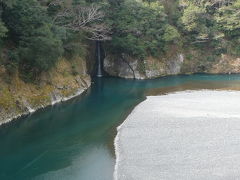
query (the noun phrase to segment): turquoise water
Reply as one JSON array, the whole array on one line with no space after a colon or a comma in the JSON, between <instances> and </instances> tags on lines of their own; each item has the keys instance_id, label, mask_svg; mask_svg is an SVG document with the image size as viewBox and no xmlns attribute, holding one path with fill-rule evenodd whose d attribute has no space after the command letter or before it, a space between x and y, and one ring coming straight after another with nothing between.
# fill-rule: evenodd
<instances>
[{"instance_id":1,"label":"turquoise water","mask_svg":"<svg viewBox=\"0 0 240 180\"><path fill-rule=\"evenodd\" d=\"M161 87L165 92L172 89L177 90L206 88L219 89L238 89L240 86L240 75L208 75L200 74L198 75L173 76L152 80L145 80L141 81L135 80L127 80L116 78L104 78L94 79L91 88L82 95L67 102L40 110L33 114L0 127L0 180L17 180L34 179L59 180L63 179L72 180L112 180L115 161L113 145L113 141L116 134L116 128L126 117L133 108L139 103L144 100L146 95L153 94L161 94Z\"/></svg>"}]
</instances>

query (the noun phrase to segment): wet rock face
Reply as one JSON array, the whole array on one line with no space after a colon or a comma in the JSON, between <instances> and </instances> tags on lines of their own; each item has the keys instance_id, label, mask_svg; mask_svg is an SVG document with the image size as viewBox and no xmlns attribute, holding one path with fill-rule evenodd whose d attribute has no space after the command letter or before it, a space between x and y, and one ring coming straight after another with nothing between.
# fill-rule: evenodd
<instances>
[{"instance_id":1,"label":"wet rock face","mask_svg":"<svg viewBox=\"0 0 240 180\"><path fill-rule=\"evenodd\" d=\"M169 61L165 61L151 57L149 57L145 60L144 61L127 57L121 57L107 56L104 61L104 69L109 75L114 76L125 78L147 79L156 78L162 76L179 74L181 71L181 66L184 60L184 58L183 54L177 54L176 56L172 57Z\"/></svg>"}]
</instances>

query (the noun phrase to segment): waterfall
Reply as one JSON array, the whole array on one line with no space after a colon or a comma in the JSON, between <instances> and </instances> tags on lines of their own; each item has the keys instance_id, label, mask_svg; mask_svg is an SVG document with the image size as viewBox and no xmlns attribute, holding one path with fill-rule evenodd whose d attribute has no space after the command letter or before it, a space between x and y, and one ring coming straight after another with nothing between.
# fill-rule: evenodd
<instances>
[{"instance_id":1,"label":"waterfall","mask_svg":"<svg viewBox=\"0 0 240 180\"><path fill-rule=\"evenodd\" d=\"M101 47L100 49L101 44L100 41L96 41L96 47L97 61L97 77L102 77L103 75L102 69L101 54Z\"/></svg>"}]
</instances>

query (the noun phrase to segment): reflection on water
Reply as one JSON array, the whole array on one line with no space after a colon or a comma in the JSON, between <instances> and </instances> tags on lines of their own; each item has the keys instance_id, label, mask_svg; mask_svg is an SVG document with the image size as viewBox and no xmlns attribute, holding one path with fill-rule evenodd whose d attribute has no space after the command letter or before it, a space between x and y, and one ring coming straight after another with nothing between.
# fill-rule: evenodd
<instances>
[{"instance_id":1,"label":"reflection on water","mask_svg":"<svg viewBox=\"0 0 240 180\"><path fill-rule=\"evenodd\" d=\"M145 80L141 81L135 80L127 80L116 78L105 78L95 79L91 88L83 95L67 102L53 106L37 112L29 116L2 126L0 128L0 179L6 180L39 179L54 179L103 180L112 180L114 165L113 140L116 134L116 128L126 117L132 109L139 103L144 100L146 95L151 95L162 94L175 91L194 89L231 89L236 90L240 89L240 75L187 75L185 76L174 76L151 80Z\"/></svg>"},{"instance_id":2,"label":"reflection on water","mask_svg":"<svg viewBox=\"0 0 240 180\"><path fill-rule=\"evenodd\" d=\"M108 173L113 171L114 162L114 158L110 155L107 148L100 146L96 146L94 147L90 147L85 150L85 151L78 155L76 155L76 158L72 160L71 166L58 170L48 172L33 179L40 180L46 179L57 180L70 180L83 179L83 177L87 177L88 179L95 180L101 180L112 179L112 173ZM94 168L94 173L93 171Z\"/></svg>"},{"instance_id":3,"label":"reflection on water","mask_svg":"<svg viewBox=\"0 0 240 180\"><path fill-rule=\"evenodd\" d=\"M236 80L234 81L222 81L219 83L220 82L208 81L204 81L188 82L178 85L166 87L156 88L151 89L146 92L146 96L154 95L158 95L165 94L173 92L189 90L198 90L202 89L219 90L235 90L239 91L240 89L240 81Z\"/></svg>"}]
</instances>

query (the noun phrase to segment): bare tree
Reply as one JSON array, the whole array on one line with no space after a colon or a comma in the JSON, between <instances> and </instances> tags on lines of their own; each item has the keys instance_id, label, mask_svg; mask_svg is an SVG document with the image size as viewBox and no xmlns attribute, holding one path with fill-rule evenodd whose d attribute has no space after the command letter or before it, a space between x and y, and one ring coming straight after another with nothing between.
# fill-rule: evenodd
<instances>
[{"instance_id":1,"label":"bare tree","mask_svg":"<svg viewBox=\"0 0 240 180\"><path fill-rule=\"evenodd\" d=\"M111 31L108 25L103 22L105 15L101 9L101 7L97 5L93 5L88 6L85 6L77 5L73 7L72 6L68 7L63 7L61 11L57 13L53 20L55 24L60 25L66 28L77 32L82 31L86 32L88 35L88 39L102 41L111 39L110 35L110 31ZM48 5L57 6L62 6L63 0L54 0Z\"/></svg>"}]
</instances>

